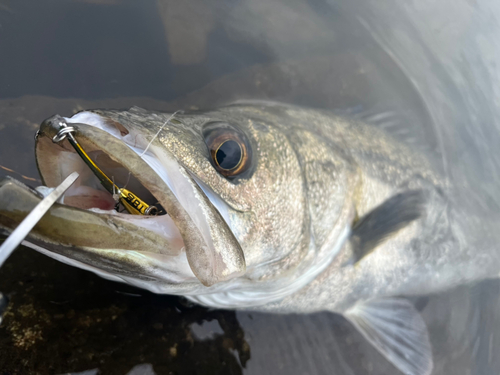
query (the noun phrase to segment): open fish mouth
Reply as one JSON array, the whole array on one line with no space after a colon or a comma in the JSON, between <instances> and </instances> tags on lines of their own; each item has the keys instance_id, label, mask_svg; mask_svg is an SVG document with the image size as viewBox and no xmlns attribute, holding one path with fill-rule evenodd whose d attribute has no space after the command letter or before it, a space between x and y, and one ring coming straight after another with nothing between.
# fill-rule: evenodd
<instances>
[{"instance_id":1,"label":"open fish mouth","mask_svg":"<svg viewBox=\"0 0 500 375\"><path fill-rule=\"evenodd\" d=\"M136 145L129 147L119 135L108 132L113 130L103 120L101 116L90 113L80 113L71 118L62 118L58 116L45 120L37 134L36 153L38 167L46 187L36 188L44 195L48 187L56 186L73 171L77 171L80 177L62 197L61 202L66 205L102 214L117 215L122 219L156 232L168 240L169 246L164 249L167 253L177 255L184 247L184 241L172 218L161 204L160 199L165 201L167 207L172 205L168 198L175 201L174 184L168 177L168 173L163 173L166 179L161 179L158 173L152 168L151 163L158 171L162 168L157 158L151 155L144 156L148 163L141 158L143 151ZM114 185L111 192L107 190L65 136L57 143L52 135L64 123L72 124L77 134L78 142L102 173L111 179ZM117 197L121 188L126 188L141 197L142 203L157 209L156 215L131 215ZM173 165L179 168L173 160Z\"/></svg>"},{"instance_id":2,"label":"open fish mouth","mask_svg":"<svg viewBox=\"0 0 500 375\"><path fill-rule=\"evenodd\" d=\"M32 247L64 262L94 271L102 276L127 282L156 292L185 294L207 292L207 287L241 275L245 272L245 261L241 247L232 233L224 214L224 207L215 207L203 189L188 170L149 132L140 132L136 129L125 129L122 125L96 113L86 111L69 118L55 116L44 121L36 136L36 160L45 187L36 188L43 196L51 188L61 183L70 173L77 171L81 176L37 227L28 240ZM113 182L113 189L106 188L66 137L58 137L63 126L72 126L72 135L99 170ZM140 199L132 204L136 206L132 213L156 213L152 215L131 214L126 206L131 202L118 199L122 188ZM12 216L6 209L4 216Z\"/></svg>"}]
</instances>

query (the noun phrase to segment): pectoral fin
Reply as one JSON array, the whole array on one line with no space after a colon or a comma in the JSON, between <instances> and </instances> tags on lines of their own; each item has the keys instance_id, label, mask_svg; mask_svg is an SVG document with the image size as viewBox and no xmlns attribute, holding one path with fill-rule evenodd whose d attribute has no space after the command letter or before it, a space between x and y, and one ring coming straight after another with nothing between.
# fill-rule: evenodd
<instances>
[{"instance_id":1,"label":"pectoral fin","mask_svg":"<svg viewBox=\"0 0 500 375\"><path fill-rule=\"evenodd\" d=\"M432 351L426 325L420 315L409 301L403 299L391 298L370 301L358 304L347 311L345 316L377 350L406 375L429 375L433 367Z\"/></svg>"},{"instance_id":2,"label":"pectoral fin","mask_svg":"<svg viewBox=\"0 0 500 375\"><path fill-rule=\"evenodd\" d=\"M398 194L390 198L364 216L353 225L350 241L352 246L353 258L350 263L356 263L366 255L368 254L390 236L420 217L424 211L424 193L420 190L413 190Z\"/></svg>"}]
</instances>

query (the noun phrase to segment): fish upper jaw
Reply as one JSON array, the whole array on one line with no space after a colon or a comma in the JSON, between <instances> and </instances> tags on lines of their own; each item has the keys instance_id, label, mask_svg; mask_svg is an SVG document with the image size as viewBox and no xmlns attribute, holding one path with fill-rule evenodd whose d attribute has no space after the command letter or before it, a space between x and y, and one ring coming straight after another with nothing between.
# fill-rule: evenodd
<instances>
[{"instance_id":1,"label":"fish upper jaw","mask_svg":"<svg viewBox=\"0 0 500 375\"><path fill-rule=\"evenodd\" d=\"M56 186L67 175L75 170L79 171L82 177L65 195L63 202L90 211L97 215L105 215L110 222L128 222L136 227L138 236L145 230L154 232L164 239L163 249L157 251L162 255L186 258L191 272L182 276L191 283L197 279L206 287L243 275L246 269L244 256L240 245L234 236L227 222L191 175L160 142L154 140L147 146L153 137L122 128L99 114L86 111L69 118L53 117L45 121L38 132L36 146L37 163L44 182L49 186ZM112 195L102 187L98 180L83 161L74 151L66 139L59 144L52 143L52 137L59 132L61 119L75 129L74 136L91 157L103 161L102 170L115 179L118 186L133 185L153 204L157 201L167 214L151 217L118 213L113 208L115 202ZM94 266L98 267L98 255L94 254ZM95 251L105 257L105 249ZM133 249L137 252L145 252L149 249ZM134 262L145 262L137 257ZM168 283L169 278L166 274L164 278ZM82 243L76 246L87 247Z\"/></svg>"}]
</instances>

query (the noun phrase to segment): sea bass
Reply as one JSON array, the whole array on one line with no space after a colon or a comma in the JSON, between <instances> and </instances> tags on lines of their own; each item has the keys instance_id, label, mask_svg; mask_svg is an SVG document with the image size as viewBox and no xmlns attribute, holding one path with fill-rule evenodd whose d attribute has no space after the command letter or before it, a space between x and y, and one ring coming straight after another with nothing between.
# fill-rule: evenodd
<instances>
[{"instance_id":1,"label":"sea bass","mask_svg":"<svg viewBox=\"0 0 500 375\"><path fill-rule=\"evenodd\" d=\"M279 313L308 313L327 310L345 315L384 356L406 374L429 374L432 370L432 353L426 326L411 302L401 297L437 292L462 283L498 276L498 256L469 246L470 220L456 208L447 182L428 160L375 127L326 112L277 103L243 102L213 110L187 113L158 113L142 109L82 111L69 118L55 116L43 122L36 136L36 161L45 186L33 190L9 178L0 183L0 227L10 232L43 197L73 171L79 172L80 178L38 224L24 243L28 246L65 263L91 271L107 279L124 282L158 293L181 295L200 304L216 308L249 309Z\"/></svg>"}]
</instances>

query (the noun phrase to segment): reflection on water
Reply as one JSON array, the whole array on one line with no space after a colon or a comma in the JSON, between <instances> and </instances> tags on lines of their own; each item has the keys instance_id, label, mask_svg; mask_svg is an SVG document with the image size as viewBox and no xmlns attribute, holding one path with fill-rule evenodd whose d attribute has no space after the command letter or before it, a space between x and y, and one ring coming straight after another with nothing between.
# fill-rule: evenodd
<instances>
[{"instance_id":1,"label":"reflection on water","mask_svg":"<svg viewBox=\"0 0 500 375\"><path fill-rule=\"evenodd\" d=\"M429 99L421 97L422 83L408 79L406 67L379 44L343 2L265 0L179 1L52 0L19 2L0 0L0 177L10 175L34 186L40 183L33 156L33 136L40 121L56 113L67 115L85 108L125 108L134 105L159 110L208 107L240 99L272 99L321 108L336 109L386 128L395 136L426 152L439 168L446 169L446 148L436 129L436 112L429 111ZM0 326L0 372L54 374L98 369L102 374L173 374L180 373L263 374L377 374L398 373L342 317L327 313L304 316L283 316L241 312L207 310L174 297L156 295L100 279L94 275L61 264L25 248L16 252L0 271L0 291L9 298L9 307ZM415 301L430 328L435 360L435 374L490 374L500 367L494 352L498 346L498 282L490 281Z\"/></svg>"}]
</instances>

